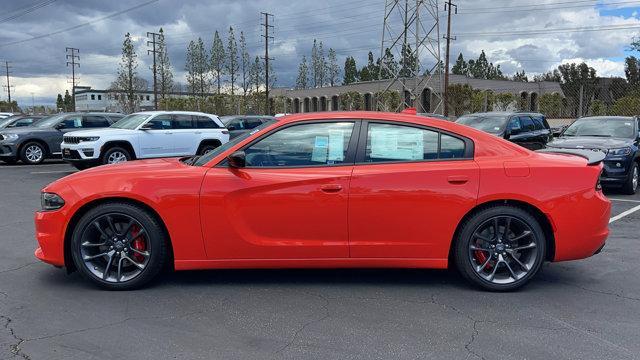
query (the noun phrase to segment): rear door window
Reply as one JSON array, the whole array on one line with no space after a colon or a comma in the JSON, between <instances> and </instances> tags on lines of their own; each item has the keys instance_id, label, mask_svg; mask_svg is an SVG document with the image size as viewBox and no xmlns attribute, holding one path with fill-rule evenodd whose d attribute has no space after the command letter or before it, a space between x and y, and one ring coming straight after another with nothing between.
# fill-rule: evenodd
<instances>
[{"instance_id":1,"label":"rear door window","mask_svg":"<svg viewBox=\"0 0 640 360\"><path fill-rule=\"evenodd\" d=\"M107 118L100 116L86 115L88 116L83 116L83 127L88 128L98 128L109 127L110 123Z\"/></svg>"},{"instance_id":2,"label":"rear door window","mask_svg":"<svg viewBox=\"0 0 640 360\"><path fill-rule=\"evenodd\" d=\"M530 132L535 130L535 126L532 119L528 116L520 116L519 118L522 125L522 131L525 132Z\"/></svg>"},{"instance_id":3,"label":"rear door window","mask_svg":"<svg viewBox=\"0 0 640 360\"><path fill-rule=\"evenodd\" d=\"M173 129L193 129L193 123L192 116L190 115L185 115L179 114L177 115L173 115L172 124Z\"/></svg>"},{"instance_id":4,"label":"rear door window","mask_svg":"<svg viewBox=\"0 0 640 360\"><path fill-rule=\"evenodd\" d=\"M196 127L201 129L210 128L218 128L218 126L216 122L212 119L205 116L194 116L194 117L196 121Z\"/></svg>"},{"instance_id":5,"label":"rear door window","mask_svg":"<svg viewBox=\"0 0 640 360\"><path fill-rule=\"evenodd\" d=\"M244 126L245 124L245 129L252 129L262 124L262 123L261 119L257 118L246 118L245 121Z\"/></svg>"}]
</instances>

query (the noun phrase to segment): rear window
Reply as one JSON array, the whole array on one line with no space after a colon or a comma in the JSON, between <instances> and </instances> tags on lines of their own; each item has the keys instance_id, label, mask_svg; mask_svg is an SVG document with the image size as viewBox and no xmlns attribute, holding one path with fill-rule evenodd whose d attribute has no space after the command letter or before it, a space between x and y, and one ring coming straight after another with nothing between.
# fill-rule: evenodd
<instances>
[{"instance_id":1,"label":"rear window","mask_svg":"<svg viewBox=\"0 0 640 360\"><path fill-rule=\"evenodd\" d=\"M460 124L466 125L477 129L483 131L496 134L501 133L504 129L506 125L508 119L508 115L468 115L459 118L456 122Z\"/></svg>"},{"instance_id":2,"label":"rear window","mask_svg":"<svg viewBox=\"0 0 640 360\"><path fill-rule=\"evenodd\" d=\"M208 117L204 116L194 116L195 120L196 120L197 128L218 128L218 126L216 122L212 119Z\"/></svg>"}]
</instances>

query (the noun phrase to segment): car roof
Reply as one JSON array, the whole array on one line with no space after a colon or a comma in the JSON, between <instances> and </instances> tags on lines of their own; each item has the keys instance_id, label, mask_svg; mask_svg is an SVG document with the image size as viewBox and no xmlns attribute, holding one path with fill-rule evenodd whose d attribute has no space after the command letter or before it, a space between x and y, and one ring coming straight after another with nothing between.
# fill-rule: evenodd
<instances>
[{"instance_id":1,"label":"car roof","mask_svg":"<svg viewBox=\"0 0 640 360\"><path fill-rule=\"evenodd\" d=\"M628 116L591 116L587 117L582 117L575 120L581 120L586 119L593 120L611 120L626 121L630 121L634 119L636 117Z\"/></svg>"},{"instance_id":2,"label":"car roof","mask_svg":"<svg viewBox=\"0 0 640 360\"><path fill-rule=\"evenodd\" d=\"M180 114L197 115L201 115L219 117L217 116L218 115L201 112L187 111L163 111L157 110L159 111L143 111L132 113L133 114L145 114L149 115L170 114Z\"/></svg>"},{"instance_id":3,"label":"car roof","mask_svg":"<svg viewBox=\"0 0 640 360\"><path fill-rule=\"evenodd\" d=\"M538 115L543 116L543 114L536 112L529 112L521 111L523 112L515 111L496 111L492 112L480 112L467 114L460 116L487 116L491 115L496 116L500 115L502 116L523 115Z\"/></svg>"}]
</instances>

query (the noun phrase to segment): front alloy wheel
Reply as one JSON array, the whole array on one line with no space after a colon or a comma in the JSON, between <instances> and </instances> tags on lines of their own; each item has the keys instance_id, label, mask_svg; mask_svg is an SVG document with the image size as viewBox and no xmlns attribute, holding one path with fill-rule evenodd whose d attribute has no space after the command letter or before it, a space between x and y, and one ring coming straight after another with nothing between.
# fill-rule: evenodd
<instances>
[{"instance_id":1,"label":"front alloy wheel","mask_svg":"<svg viewBox=\"0 0 640 360\"><path fill-rule=\"evenodd\" d=\"M158 219L146 210L135 205L127 203L105 203L97 206L86 213L75 226L72 239L72 255L75 266L82 275L103 288L114 290L121 290L137 288L151 280L159 273L162 268L167 256L168 239Z\"/></svg>"},{"instance_id":2,"label":"front alloy wheel","mask_svg":"<svg viewBox=\"0 0 640 360\"><path fill-rule=\"evenodd\" d=\"M21 160L26 164L39 164L44 161L45 157L45 151L44 147L40 144L35 142L31 142L26 144L25 144L21 151L20 156Z\"/></svg>"}]
</instances>

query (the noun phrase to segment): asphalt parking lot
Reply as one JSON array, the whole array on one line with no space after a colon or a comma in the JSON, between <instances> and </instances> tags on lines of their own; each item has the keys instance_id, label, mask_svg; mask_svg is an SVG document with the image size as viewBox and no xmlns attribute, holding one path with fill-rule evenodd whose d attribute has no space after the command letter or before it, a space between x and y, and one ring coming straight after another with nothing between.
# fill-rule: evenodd
<instances>
[{"instance_id":1,"label":"asphalt parking lot","mask_svg":"<svg viewBox=\"0 0 640 360\"><path fill-rule=\"evenodd\" d=\"M48 183L75 170L61 162L48 162L40 166L0 166L0 359L106 359L123 358L190 359L488 359L640 359L640 209L640 196L609 194L613 204L611 235L602 253L586 260L545 265L542 273L520 292L497 294L470 288L455 272L415 270L247 270L187 272L170 274L149 288L128 292L109 292L98 290L77 274L70 274L35 260L32 253L36 246L32 217L39 205L39 190Z\"/></svg>"}]
</instances>

